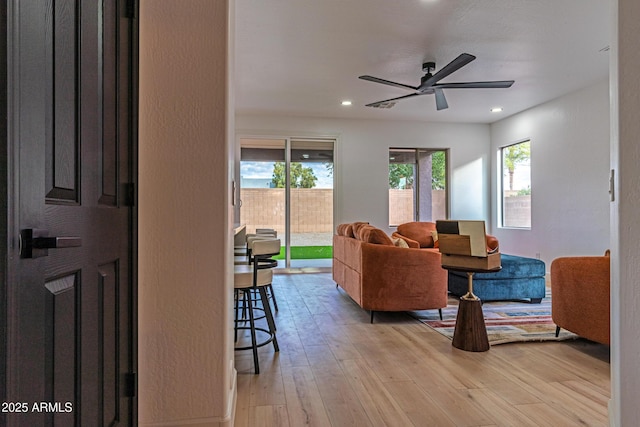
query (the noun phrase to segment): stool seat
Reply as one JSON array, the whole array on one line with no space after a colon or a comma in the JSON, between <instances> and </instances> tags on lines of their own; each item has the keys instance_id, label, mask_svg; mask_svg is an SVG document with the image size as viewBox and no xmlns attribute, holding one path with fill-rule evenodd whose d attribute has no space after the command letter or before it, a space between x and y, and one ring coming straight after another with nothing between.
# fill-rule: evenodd
<instances>
[{"instance_id":1,"label":"stool seat","mask_svg":"<svg viewBox=\"0 0 640 427\"><path fill-rule=\"evenodd\" d=\"M252 265L234 265L234 288L239 289L253 287L254 285L253 281L254 269ZM270 269L257 270L257 282L254 286L265 286L271 284L273 277L273 271Z\"/></svg>"}]
</instances>

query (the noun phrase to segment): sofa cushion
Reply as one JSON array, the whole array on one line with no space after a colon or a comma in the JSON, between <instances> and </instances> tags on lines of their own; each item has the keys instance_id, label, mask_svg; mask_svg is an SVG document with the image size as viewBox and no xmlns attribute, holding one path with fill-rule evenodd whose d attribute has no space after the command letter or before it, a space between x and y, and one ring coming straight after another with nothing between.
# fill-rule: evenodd
<instances>
[{"instance_id":1,"label":"sofa cushion","mask_svg":"<svg viewBox=\"0 0 640 427\"><path fill-rule=\"evenodd\" d=\"M352 233L351 237L353 237L357 239L360 239L360 229L364 226L369 225L369 223L367 222L355 222L351 224Z\"/></svg>"},{"instance_id":2,"label":"sofa cushion","mask_svg":"<svg viewBox=\"0 0 640 427\"><path fill-rule=\"evenodd\" d=\"M397 232L401 235L409 238L418 242L421 248L430 248L434 246L434 241L430 231L435 230L435 223L429 222L410 222L398 225Z\"/></svg>"},{"instance_id":3,"label":"sofa cushion","mask_svg":"<svg viewBox=\"0 0 640 427\"><path fill-rule=\"evenodd\" d=\"M347 227L351 226L349 225L351 224L344 223L343 224L339 224L336 229L336 234L340 236L346 236Z\"/></svg>"},{"instance_id":4,"label":"sofa cushion","mask_svg":"<svg viewBox=\"0 0 640 427\"><path fill-rule=\"evenodd\" d=\"M362 236L361 234L364 227L370 226L369 223L365 222L356 222L352 224L352 226L354 238L361 240L362 240Z\"/></svg>"},{"instance_id":5,"label":"sofa cushion","mask_svg":"<svg viewBox=\"0 0 640 427\"><path fill-rule=\"evenodd\" d=\"M390 237L382 230L372 226L367 225L360 228L360 240L367 243L387 245L393 246L394 244Z\"/></svg>"}]
</instances>

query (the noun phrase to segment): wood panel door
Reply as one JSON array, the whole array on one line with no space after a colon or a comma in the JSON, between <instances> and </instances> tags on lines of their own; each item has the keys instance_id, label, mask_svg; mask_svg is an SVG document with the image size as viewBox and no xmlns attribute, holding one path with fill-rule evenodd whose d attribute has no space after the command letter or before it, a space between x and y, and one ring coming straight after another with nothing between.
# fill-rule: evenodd
<instances>
[{"instance_id":1,"label":"wood panel door","mask_svg":"<svg viewBox=\"0 0 640 427\"><path fill-rule=\"evenodd\" d=\"M15 403L0 418L9 426L98 426L135 425L136 421L135 376L136 360L135 212L133 190L135 184L137 37L133 3L123 0L17 0L7 2L7 48L9 180L9 272L6 289L7 326L5 339L6 363L4 401Z\"/></svg>"}]
</instances>

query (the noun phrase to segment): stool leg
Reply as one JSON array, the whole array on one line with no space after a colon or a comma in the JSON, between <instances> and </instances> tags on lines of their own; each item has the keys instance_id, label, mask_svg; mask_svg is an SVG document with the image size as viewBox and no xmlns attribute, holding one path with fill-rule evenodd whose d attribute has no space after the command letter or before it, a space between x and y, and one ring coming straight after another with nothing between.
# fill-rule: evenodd
<instances>
[{"instance_id":1,"label":"stool leg","mask_svg":"<svg viewBox=\"0 0 640 427\"><path fill-rule=\"evenodd\" d=\"M253 354L254 362L254 368L255 374L259 374L259 370L258 351L255 326L254 318L253 309L252 297L250 295L247 299L249 316L252 345Z\"/></svg>"},{"instance_id":2,"label":"stool leg","mask_svg":"<svg viewBox=\"0 0 640 427\"><path fill-rule=\"evenodd\" d=\"M273 337L273 343L274 349L277 353L279 351L279 347L276 336L276 328L275 324L269 303L265 287L263 286L258 288L261 298L265 312L265 314L269 330Z\"/></svg>"},{"instance_id":3,"label":"stool leg","mask_svg":"<svg viewBox=\"0 0 640 427\"><path fill-rule=\"evenodd\" d=\"M245 323L247 320L247 298L251 295L244 289L239 292L242 292L242 319ZM238 301L238 304L240 304L240 301Z\"/></svg>"},{"instance_id":4,"label":"stool leg","mask_svg":"<svg viewBox=\"0 0 640 427\"><path fill-rule=\"evenodd\" d=\"M235 289L237 290L234 290L234 342L237 342L238 336L238 331L237 329L239 321L239 302L240 304L239 295L239 290Z\"/></svg>"},{"instance_id":5,"label":"stool leg","mask_svg":"<svg viewBox=\"0 0 640 427\"><path fill-rule=\"evenodd\" d=\"M272 284L270 284L268 285L269 293L273 302L274 308L274 309L277 313L278 310L278 307L274 291L273 290Z\"/></svg>"}]
</instances>

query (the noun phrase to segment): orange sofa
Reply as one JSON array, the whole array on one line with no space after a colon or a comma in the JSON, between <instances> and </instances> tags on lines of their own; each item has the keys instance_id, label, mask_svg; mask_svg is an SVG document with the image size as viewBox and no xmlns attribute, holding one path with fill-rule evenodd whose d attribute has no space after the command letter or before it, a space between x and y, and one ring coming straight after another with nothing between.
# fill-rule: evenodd
<instances>
[{"instance_id":1,"label":"orange sofa","mask_svg":"<svg viewBox=\"0 0 640 427\"><path fill-rule=\"evenodd\" d=\"M556 335L563 328L589 340L608 345L610 344L610 256L571 257L557 258L552 262L550 272L551 276L552 306L552 319L557 326Z\"/></svg>"},{"instance_id":2,"label":"orange sofa","mask_svg":"<svg viewBox=\"0 0 640 427\"><path fill-rule=\"evenodd\" d=\"M363 309L371 311L371 322L376 311L404 311L434 309L440 309L447 306L447 272L441 268L440 252L436 249L421 249L396 246L391 238L381 230L365 223L355 223L338 225L337 234L333 236L333 280ZM396 243L402 243L396 239Z\"/></svg>"}]
</instances>

